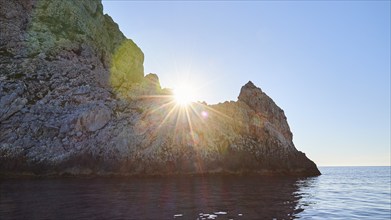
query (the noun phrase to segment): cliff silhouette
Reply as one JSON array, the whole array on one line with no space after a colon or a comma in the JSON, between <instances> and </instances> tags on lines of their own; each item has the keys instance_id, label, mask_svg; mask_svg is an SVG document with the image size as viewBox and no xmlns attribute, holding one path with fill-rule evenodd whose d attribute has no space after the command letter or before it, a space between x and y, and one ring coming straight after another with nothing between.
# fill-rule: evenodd
<instances>
[{"instance_id":1,"label":"cliff silhouette","mask_svg":"<svg viewBox=\"0 0 391 220\"><path fill-rule=\"evenodd\" d=\"M276 105L272 99L250 81L243 86L236 102L226 102L215 105L208 105L204 103L193 103L191 108L183 110L172 101L172 92L168 89L162 89L157 74L144 75L143 65L144 55L136 44L124 36L110 16L103 14L103 7L100 0L83 1L73 0L64 1L60 0L43 1L37 0L0 0L0 174L73 175L159 175L225 173L255 173L269 175L315 176L320 174L315 164L294 146L290 129L283 110Z\"/></svg>"}]
</instances>

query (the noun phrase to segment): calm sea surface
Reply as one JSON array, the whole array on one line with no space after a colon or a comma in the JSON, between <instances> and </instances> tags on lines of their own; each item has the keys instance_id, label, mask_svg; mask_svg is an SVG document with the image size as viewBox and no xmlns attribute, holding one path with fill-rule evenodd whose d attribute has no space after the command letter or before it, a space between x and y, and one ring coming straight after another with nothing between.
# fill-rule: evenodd
<instances>
[{"instance_id":1,"label":"calm sea surface","mask_svg":"<svg viewBox=\"0 0 391 220\"><path fill-rule=\"evenodd\" d=\"M391 167L321 167L322 176L310 178L287 178L248 176L214 176L151 178L61 178L39 179L0 179L0 219L354 219L391 219Z\"/></svg>"}]
</instances>

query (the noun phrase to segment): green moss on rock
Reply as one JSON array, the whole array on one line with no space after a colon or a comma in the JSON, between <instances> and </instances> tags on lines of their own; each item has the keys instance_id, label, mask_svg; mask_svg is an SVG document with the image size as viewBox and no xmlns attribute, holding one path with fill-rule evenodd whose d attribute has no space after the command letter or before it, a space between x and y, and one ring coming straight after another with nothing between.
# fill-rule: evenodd
<instances>
[{"instance_id":1,"label":"green moss on rock","mask_svg":"<svg viewBox=\"0 0 391 220\"><path fill-rule=\"evenodd\" d=\"M124 40L123 42L117 49L114 53L111 60L110 77L111 85L115 88L123 87L128 88L134 83L139 82L143 79L143 74L140 74L140 70L143 70L143 58L140 58L140 54L138 52L138 48L133 41L129 40Z\"/></svg>"},{"instance_id":2,"label":"green moss on rock","mask_svg":"<svg viewBox=\"0 0 391 220\"><path fill-rule=\"evenodd\" d=\"M40 53L44 53L53 56L64 50L80 53L82 47L89 46L98 55L105 66L111 66L113 78L113 86L118 86L124 83L132 83L141 81L143 77L143 67L144 55L138 46L131 40L127 39L119 29L118 25L114 22L110 16L103 14L103 7L100 0L91 0L87 1L73 0L60 1L58 0L41 1L36 2L36 6L32 14L31 21L27 32L28 40L28 53L32 56Z\"/></svg>"}]
</instances>

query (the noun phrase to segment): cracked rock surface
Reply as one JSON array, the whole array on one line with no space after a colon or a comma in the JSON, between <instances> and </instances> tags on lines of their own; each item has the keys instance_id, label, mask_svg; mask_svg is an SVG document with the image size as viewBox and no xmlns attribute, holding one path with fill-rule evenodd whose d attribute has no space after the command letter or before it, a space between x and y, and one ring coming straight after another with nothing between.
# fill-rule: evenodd
<instances>
[{"instance_id":1,"label":"cracked rock surface","mask_svg":"<svg viewBox=\"0 0 391 220\"><path fill-rule=\"evenodd\" d=\"M315 164L293 146L291 131L284 113L262 90L250 82L243 86L236 102L226 102L215 105L208 105L194 102L190 108L181 108L173 102L170 89L162 89L157 74L144 75L143 64L144 54L132 40L126 39L110 16L103 14L103 7L100 0L83 1L75 0L49 0L45 1L25 0L0 0L0 174L75 175L156 175L222 173L256 173L268 175L289 175L312 176L321 174Z\"/></svg>"}]
</instances>

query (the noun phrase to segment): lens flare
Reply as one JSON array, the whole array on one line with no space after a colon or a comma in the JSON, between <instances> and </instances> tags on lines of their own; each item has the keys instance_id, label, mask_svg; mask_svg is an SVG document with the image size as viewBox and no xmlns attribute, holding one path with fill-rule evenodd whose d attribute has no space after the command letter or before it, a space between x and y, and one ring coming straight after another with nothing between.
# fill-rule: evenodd
<instances>
[{"instance_id":1,"label":"lens flare","mask_svg":"<svg viewBox=\"0 0 391 220\"><path fill-rule=\"evenodd\" d=\"M207 111L203 111L202 110L201 115L204 119L208 118L209 115Z\"/></svg>"}]
</instances>

